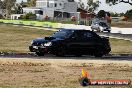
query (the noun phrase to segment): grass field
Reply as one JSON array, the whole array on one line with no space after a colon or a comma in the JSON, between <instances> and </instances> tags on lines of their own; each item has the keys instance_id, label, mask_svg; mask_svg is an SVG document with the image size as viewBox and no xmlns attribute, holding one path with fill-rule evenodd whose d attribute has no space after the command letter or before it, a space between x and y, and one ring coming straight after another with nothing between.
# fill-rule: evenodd
<instances>
[{"instance_id":1,"label":"grass field","mask_svg":"<svg viewBox=\"0 0 132 88\"><path fill-rule=\"evenodd\" d=\"M33 39L40 37L44 37L49 35L53 33L53 31L48 31L39 29L39 30L23 27L19 26L21 27L17 27L9 25L2 25L4 24L0 25L0 46L1 44L0 49L0 51L7 52L28 52L28 47Z\"/></svg>"},{"instance_id":2,"label":"grass field","mask_svg":"<svg viewBox=\"0 0 132 88\"><path fill-rule=\"evenodd\" d=\"M122 22L112 22L111 26L114 27L127 28L132 28L132 22L120 21Z\"/></svg>"},{"instance_id":3,"label":"grass field","mask_svg":"<svg viewBox=\"0 0 132 88\"><path fill-rule=\"evenodd\" d=\"M79 83L79 79L81 76L81 68L83 68L88 72L90 76L88 77L91 79L106 79L104 80L111 79L127 79L132 80L132 61L119 61L99 60L81 60L61 59L34 59L30 59L22 58L24 59L15 58L17 59L9 58L1 58L0 61L0 88L132 88L132 85L124 86L94 86L82 87Z\"/></svg>"},{"instance_id":4,"label":"grass field","mask_svg":"<svg viewBox=\"0 0 132 88\"><path fill-rule=\"evenodd\" d=\"M40 37L44 37L49 35L53 33L53 31L44 30L40 29L29 28L21 27L20 25L20 27L9 25L0 24L0 52L29 52L28 47L29 46L31 41L36 38ZM110 39L111 46L112 48L112 52L110 53L131 53L132 55L132 43L131 41L127 41L114 39Z\"/></svg>"}]
</instances>

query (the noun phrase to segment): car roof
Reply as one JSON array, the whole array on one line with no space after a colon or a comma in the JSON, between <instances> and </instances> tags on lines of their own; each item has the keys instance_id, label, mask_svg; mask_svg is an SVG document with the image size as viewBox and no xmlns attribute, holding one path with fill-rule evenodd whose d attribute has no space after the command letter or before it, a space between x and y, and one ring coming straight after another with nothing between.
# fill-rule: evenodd
<instances>
[{"instance_id":1,"label":"car roof","mask_svg":"<svg viewBox=\"0 0 132 88\"><path fill-rule=\"evenodd\" d=\"M68 29L62 28L58 31L62 30L71 31L78 31L89 32L95 34L99 36L98 34L92 31L84 29Z\"/></svg>"}]
</instances>

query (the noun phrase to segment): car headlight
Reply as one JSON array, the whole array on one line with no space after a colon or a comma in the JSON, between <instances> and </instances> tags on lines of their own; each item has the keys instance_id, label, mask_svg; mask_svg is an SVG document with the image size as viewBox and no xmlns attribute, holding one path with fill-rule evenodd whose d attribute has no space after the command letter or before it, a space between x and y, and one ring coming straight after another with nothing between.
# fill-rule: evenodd
<instances>
[{"instance_id":1,"label":"car headlight","mask_svg":"<svg viewBox=\"0 0 132 88\"><path fill-rule=\"evenodd\" d=\"M104 29L101 25L100 27L100 31L103 31Z\"/></svg>"},{"instance_id":2,"label":"car headlight","mask_svg":"<svg viewBox=\"0 0 132 88\"><path fill-rule=\"evenodd\" d=\"M52 44L52 42L48 42L43 45L45 46L51 46Z\"/></svg>"}]
</instances>

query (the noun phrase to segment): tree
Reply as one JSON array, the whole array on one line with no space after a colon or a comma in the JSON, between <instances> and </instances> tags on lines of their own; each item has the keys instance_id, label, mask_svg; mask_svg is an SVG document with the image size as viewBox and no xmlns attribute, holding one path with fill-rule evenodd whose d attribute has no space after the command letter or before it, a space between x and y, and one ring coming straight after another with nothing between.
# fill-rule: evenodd
<instances>
[{"instance_id":1,"label":"tree","mask_svg":"<svg viewBox=\"0 0 132 88\"><path fill-rule=\"evenodd\" d=\"M110 5L110 6L113 5L117 4L122 2L127 3L131 5L132 5L132 0L106 0L106 3Z\"/></svg>"},{"instance_id":2,"label":"tree","mask_svg":"<svg viewBox=\"0 0 132 88\"><path fill-rule=\"evenodd\" d=\"M22 14L23 12L23 10L21 4L15 4L14 9L14 13L17 14Z\"/></svg>"},{"instance_id":3,"label":"tree","mask_svg":"<svg viewBox=\"0 0 132 88\"><path fill-rule=\"evenodd\" d=\"M128 19L132 20L132 9L130 10L128 10L125 14L126 17L128 17Z\"/></svg>"},{"instance_id":4,"label":"tree","mask_svg":"<svg viewBox=\"0 0 132 88\"><path fill-rule=\"evenodd\" d=\"M6 18L8 18L11 13L12 8L15 4L16 0L4 0L3 3L3 8L7 9L6 10Z\"/></svg>"},{"instance_id":5,"label":"tree","mask_svg":"<svg viewBox=\"0 0 132 88\"><path fill-rule=\"evenodd\" d=\"M78 4L78 8L85 9L84 3L81 1L83 0L79 0Z\"/></svg>"},{"instance_id":6,"label":"tree","mask_svg":"<svg viewBox=\"0 0 132 88\"><path fill-rule=\"evenodd\" d=\"M120 13L120 16L124 16L125 14L124 13Z\"/></svg>"},{"instance_id":7,"label":"tree","mask_svg":"<svg viewBox=\"0 0 132 88\"><path fill-rule=\"evenodd\" d=\"M102 2L96 1L95 2L92 0L87 0L87 11L93 12L94 11L100 6L98 5Z\"/></svg>"},{"instance_id":8,"label":"tree","mask_svg":"<svg viewBox=\"0 0 132 88\"><path fill-rule=\"evenodd\" d=\"M105 19L106 15L106 12L104 10L100 10L97 14L98 18L103 18L104 17Z\"/></svg>"},{"instance_id":9,"label":"tree","mask_svg":"<svg viewBox=\"0 0 132 88\"><path fill-rule=\"evenodd\" d=\"M22 7L27 7L27 5L28 7L27 2L25 2L22 0L20 4Z\"/></svg>"},{"instance_id":10,"label":"tree","mask_svg":"<svg viewBox=\"0 0 132 88\"><path fill-rule=\"evenodd\" d=\"M29 7L32 7L36 6L36 0L27 0L27 3Z\"/></svg>"},{"instance_id":11,"label":"tree","mask_svg":"<svg viewBox=\"0 0 132 88\"><path fill-rule=\"evenodd\" d=\"M113 17L117 17L121 14L111 12L111 16Z\"/></svg>"},{"instance_id":12,"label":"tree","mask_svg":"<svg viewBox=\"0 0 132 88\"><path fill-rule=\"evenodd\" d=\"M110 19L111 15L110 13L103 10L100 10L97 14L97 18L101 19L102 20L106 20L110 26L111 23L111 17Z\"/></svg>"},{"instance_id":13,"label":"tree","mask_svg":"<svg viewBox=\"0 0 132 88\"><path fill-rule=\"evenodd\" d=\"M3 4L4 3L0 0L0 9L2 9Z\"/></svg>"},{"instance_id":14,"label":"tree","mask_svg":"<svg viewBox=\"0 0 132 88\"><path fill-rule=\"evenodd\" d=\"M5 10L5 7L3 3L4 2L0 0L0 8L2 12L0 15L0 18L5 18L5 13L4 15L5 11L4 13Z\"/></svg>"}]
</instances>

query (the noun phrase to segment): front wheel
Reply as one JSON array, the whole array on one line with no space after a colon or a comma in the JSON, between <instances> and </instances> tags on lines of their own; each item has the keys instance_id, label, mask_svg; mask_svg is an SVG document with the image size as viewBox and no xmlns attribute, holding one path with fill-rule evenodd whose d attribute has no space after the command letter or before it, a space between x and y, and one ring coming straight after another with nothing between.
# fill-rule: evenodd
<instances>
[{"instance_id":1,"label":"front wheel","mask_svg":"<svg viewBox=\"0 0 132 88\"><path fill-rule=\"evenodd\" d=\"M96 46L96 51L95 49L94 56L97 57L102 57L104 54L103 46Z\"/></svg>"},{"instance_id":2,"label":"front wheel","mask_svg":"<svg viewBox=\"0 0 132 88\"><path fill-rule=\"evenodd\" d=\"M112 31L108 30L108 34L109 33Z\"/></svg>"},{"instance_id":3,"label":"front wheel","mask_svg":"<svg viewBox=\"0 0 132 88\"><path fill-rule=\"evenodd\" d=\"M44 52L36 52L36 55L40 56L44 56Z\"/></svg>"},{"instance_id":4,"label":"front wheel","mask_svg":"<svg viewBox=\"0 0 132 88\"><path fill-rule=\"evenodd\" d=\"M65 49L61 47L61 48L58 49L56 55L56 56L63 57L66 55L66 50Z\"/></svg>"}]
</instances>

